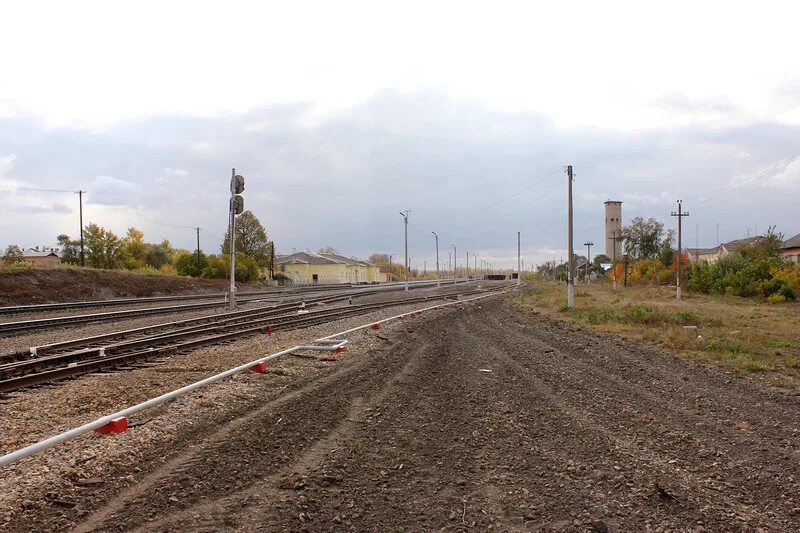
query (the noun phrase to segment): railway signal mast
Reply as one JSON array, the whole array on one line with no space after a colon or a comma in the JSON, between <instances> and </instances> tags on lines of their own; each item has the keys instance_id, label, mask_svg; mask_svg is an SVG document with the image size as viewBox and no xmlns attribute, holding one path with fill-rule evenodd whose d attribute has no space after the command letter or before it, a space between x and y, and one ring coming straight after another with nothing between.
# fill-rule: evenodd
<instances>
[{"instance_id":1,"label":"railway signal mast","mask_svg":"<svg viewBox=\"0 0 800 533\"><path fill-rule=\"evenodd\" d=\"M235 299L236 287L235 282L236 244L235 225L236 217L244 212L244 198L240 195L244 190L244 177L237 175L233 167L230 185L231 196L229 206L229 227L230 231L229 235L230 245L230 283L229 306L231 310L235 309L236 303Z\"/></svg>"}]
</instances>

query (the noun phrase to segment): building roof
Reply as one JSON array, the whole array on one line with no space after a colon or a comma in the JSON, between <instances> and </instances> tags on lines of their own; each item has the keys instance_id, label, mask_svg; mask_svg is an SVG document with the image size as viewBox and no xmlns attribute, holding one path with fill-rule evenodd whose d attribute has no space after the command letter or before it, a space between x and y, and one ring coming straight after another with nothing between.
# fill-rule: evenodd
<instances>
[{"instance_id":1,"label":"building roof","mask_svg":"<svg viewBox=\"0 0 800 533\"><path fill-rule=\"evenodd\" d=\"M763 236L754 236L731 241L721 244L721 246L724 246L729 252L733 252L747 246L750 246L763 239Z\"/></svg>"},{"instance_id":2,"label":"building roof","mask_svg":"<svg viewBox=\"0 0 800 533\"><path fill-rule=\"evenodd\" d=\"M788 239L781 244L781 249L800 248L800 232L798 234Z\"/></svg>"},{"instance_id":3,"label":"building roof","mask_svg":"<svg viewBox=\"0 0 800 533\"><path fill-rule=\"evenodd\" d=\"M23 252L23 257L44 257L49 256L60 257L58 250L54 249L44 249L40 250L36 249L28 249Z\"/></svg>"},{"instance_id":4,"label":"building roof","mask_svg":"<svg viewBox=\"0 0 800 533\"><path fill-rule=\"evenodd\" d=\"M706 255L718 252L718 247L714 247L712 248L686 248L683 250L691 255Z\"/></svg>"},{"instance_id":5,"label":"building roof","mask_svg":"<svg viewBox=\"0 0 800 533\"><path fill-rule=\"evenodd\" d=\"M299 252L283 256L278 256L275 261L278 265L297 264L313 264L317 265L330 264L343 264L351 266L373 266L368 263L357 259L349 258L336 254L323 254L311 252Z\"/></svg>"}]
</instances>

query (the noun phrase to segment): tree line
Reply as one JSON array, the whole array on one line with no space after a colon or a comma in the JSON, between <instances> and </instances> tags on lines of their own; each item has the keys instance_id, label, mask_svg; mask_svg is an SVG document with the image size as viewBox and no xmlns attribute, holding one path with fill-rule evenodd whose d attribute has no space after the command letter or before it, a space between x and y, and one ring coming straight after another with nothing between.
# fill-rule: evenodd
<instances>
[{"instance_id":1,"label":"tree line","mask_svg":"<svg viewBox=\"0 0 800 533\"><path fill-rule=\"evenodd\" d=\"M230 230L226 231L219 254L207 254L173 247L166 238L159 243L146 242L143 232L134 227L129 228L124 236L120 237L112 231L95 223L90 223L84 227L84 265L93 268L125 270L208 278L228 278L229 272ZM272 268L274 244L269 240L265 228L251 211L246 211L237 218L235 239L237 254L236 276L239 281L253 281L264 278ZM61 263L80 266L80 240L61 233L57 238ZM7 248L3 259L6 264L23 262L23 250L18 246L12 245Z\"/></svg>"},{"instance_id":2,"label":"tree line","mask_svg":"<svg viewBox=\"0 0 800 533\"><path fill-rule=\"evenodd\" d=\"M623 257L618 257L612 273L604 273L599 263L611 263L611 259L601 253L595 257L588 270L602 276L615 274L631 283L660 284L674 284L677 278L678 262L682 265L682 283L688 290L708 294L723 294L746 297L761 296L774 303L795 300L800 294L800 265L787 263L781 260L780 253L783 235L775 231L775 226L770 227L766 235L714 262L704 260L692 262L688 251L683 250L679 257L674 246L675 232L664 228L664 224L652 218L635 217L621 232L623 243ZM546 264L538 267L538 273L564 282L567 278L567 264L557 266ZM585 263L585 256L575 256L577 263Z\"/></svg>"}]
</instances>

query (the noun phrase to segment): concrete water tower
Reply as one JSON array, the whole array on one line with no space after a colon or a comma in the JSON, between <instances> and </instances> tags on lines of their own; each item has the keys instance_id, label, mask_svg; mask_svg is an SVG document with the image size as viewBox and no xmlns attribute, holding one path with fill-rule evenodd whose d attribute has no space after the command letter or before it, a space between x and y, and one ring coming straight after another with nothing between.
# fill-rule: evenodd
<instances>
[{"instance_id":1,"label":"concrete water tower","mask_svg":"<svg viewBox=\"0 0 800 533\"><path fill-rule=\"evenodd\" d=\"M605 202L605 254L614 261L615 257L618 261L622 256L622 243L619 237L621 237L622 225L621 213L622 201L612 201L610 200ZM612 238L615 236L618 238L616 241Z\"/></svg>"}]
</instances>

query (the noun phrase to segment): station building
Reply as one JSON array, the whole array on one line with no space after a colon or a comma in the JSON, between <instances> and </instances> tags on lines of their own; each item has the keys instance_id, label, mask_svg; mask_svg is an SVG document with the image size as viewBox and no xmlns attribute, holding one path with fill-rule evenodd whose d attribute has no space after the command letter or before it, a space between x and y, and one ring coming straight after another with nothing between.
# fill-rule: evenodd
<instances>
[{"instance_id":1,"label":"station building","mask_svg":"<svg viewBox=\"0 0 800 533\"><path fill-rule=\"evenodd\" d=\"M276 257L275 262L276 270L290 278L296 284L310 285L321 284L356 283L375 283L387 281L387 274L380 272L380 268L365 261L334 254L307 252L298 252L288 255Z\"/></svg>"}]
</instances>

